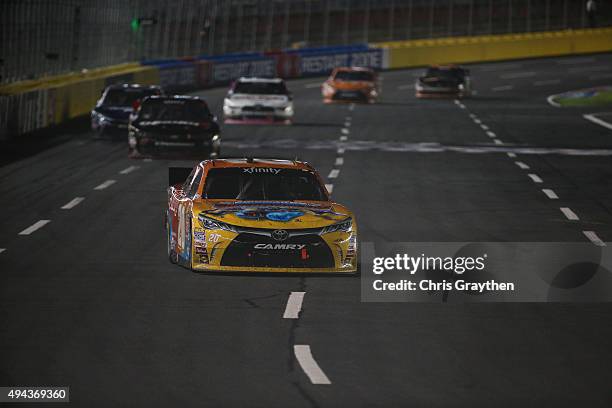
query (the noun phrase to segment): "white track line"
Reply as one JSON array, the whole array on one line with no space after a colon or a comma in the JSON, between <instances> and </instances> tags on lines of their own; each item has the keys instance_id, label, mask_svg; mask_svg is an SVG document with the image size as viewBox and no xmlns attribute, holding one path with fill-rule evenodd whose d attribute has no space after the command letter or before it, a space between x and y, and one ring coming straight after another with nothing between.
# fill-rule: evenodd
<instances>
[{"instance_id":1,"label":"white track line","mask_svg":"<svg viewBox=\"0 0 612 408\"><path fill-rule=\"evenodd\" d=\"M544 181L537 175L532 173L528 174L528 175L534 183L541 183Z\"/></svg>"},{"instance_id":2,"label":"white track line","mask_svg":"<svg viewBox=\"0 0 612 408\"><path fill-rule=\"evenodd\" d=\"M62 205L61 209L68 210L73 208L82 202L85 198L83 197L77 197L75 198L63 206Z\"/></svg>"},{"instance_id":3,"label":"white track line","mask_svg":"<svg viewBox=\"0 0 612 408\"><path fill-rule=\"evenodd\" d=\"M348 140L348 137L345 135L341 135L343 136L340 136L339 140L342 142L344 142Z\"/></svg>"},{"instance_id":4,"label":"white track line","mask_svg":"<svg viewBox=\"0 0 612 408\"><path fill-rule=\"evenodd\" d=\"M558 108L562 106L558 103L554 101L554 97L558 96L557 95L556 93L555 95L551 95L547 97L547 102L554 107Z\"/></svg>"},{"instance_id":5,"label":"white track line","mask_svg":"<svg viewBox=\"0 0 612 408\"><path fill-rule=\"evenodd\" d=\"M559 199L558 195L551 189L542 189L542 192L550 199Z\"/></svg>"},{"instance_id":6,"label":"white track line","mask_svg":"<svg viewBox=\"0 0 612 408\"><path fill-rule=\"evenodd\" d=\"M316 88L321 87L322 83L320 82L316 82L318 83L309 83L304 85L304 88L308 88L308 89L312 88Z\"/></svg>"},{"instance_id":7,"label":"white track line","mask_svg":"<svg viewBox=\"0 0 612 408\"><path fill-rule=\"evenodd\" d=\"M303 299L306 292L291 292L288 299L284 314L283 313L283 318L288 319L297 319L301 310Z\"/></svg>"},{"instance_id":8,"label":"white track line","mask_svg":"<svg viewBox=\"0 0 612 408\"><path fill-rule=\"evenodd\" d=\"M511 73L500 75L501 80L502 79L514 79L532 77L537 75L537 73L532 71L527 71L529 72L521 72Z\"/></svg>"},{"instance_id":9,"label":"white track line","mask_svg":"<svg viewBox=\"0 0 612 408\"><path fill-rule=\"evenodd\" d=\"M344 164L344 159L341 157L337 157L335 161L335 164L336 166L340 166Z\"/></svg>"},{"instance_id":10,"label":"white track line","mask_svg":"<svg viewBox=\"0 0 612 408\"><path fill-rule=\"evenodd\" d=\"M128 168L124 169L119 172L120 174L125 175L130 173L138 169L140 167L136 166L129 166Z\"/></svg>"},{"instance_id":11,"label":"white track line","mask_svg":"<svg viewBox=\"0 0 612 408\"><path fill-rule=\"evenodd\" d=\"M496 137L496 134L495 133L491 131L487 131L486 133L489 137L494 138Z\"/></svg>"},{"instance_id":12,"label":"white track line","mask_svg":"<svg viewBox=\"0 0 612 408\"><path fill-rule=\"evenodd\" d=\"M476 119L477 117L477 115L473 113L470 113L469 116L471 119Z\"/></svg>"},{"instance_id":13,"label":"white track line","mask_svg":"<svg viewBox=\"0 0 612 408\"><path fill-rule=\"evenodd\" d=\"M523 169L530 169L530 167L526 164L524 162L518 161L513 162L520 168Z\"/></svg>"},{"instance_id":14,"label":"white track line","mask_svg":"<svg viewBox=\"0 0 612 408\"><path fill-rule=\"evenodd\" d=\"M332 179L333 178L337 178L339 176L340 170L336 169L332 169L329 174L328 177L328 178Z\"/></svg>"},{"instance_id":15,"label":"white track line","mask_svg":"<svg viewBox=\"0 0 612 408\"><path fill-rule=\"evenodd\" d=\"M494 139L493 142L498 145L504 144L503 143L502 141L498 139Z\"/></svg>"},{"instance_id":16,"label":"white track line","mask_svg":"<svg viewBox=\"0 0 612 408\"><path fill-rule=\"evenodd\" d=\"M565 215L568 220L571 220L576 221L574 220L579 220L579 218L570 208L566 207L561 207L560 209L563 214Z\"/></svg>"},{"instance_id":17,"label":"white track line","mask_svg":"<svg viewBox=\"0 0 612 408\"><path fill-rule=\"evenodd\" d=\"M348 111L353 111L355 107L355 104L353 103L351 103L348 108L350 110Z\"/></svg>"},{"instance_id":18,"label":"white track line","mask_svg":"<svg viewBox=\"0 0 612 408\"><path fill-rule=\"evenodd\" d=\"M603 120L598 118L593 114L586 114L582 116L587 120L611 130L612 130L612 123L609 123Z\"/></svg>"},{"instance_id":19,"label":"white track line","mask_svg":"<svg viewBox=\"0 0 612 408\"><path fill-rule=\"evenodd\" d=\"M534 86L541 86L552 85L561 83L561 80L559 79L553 79L549 80L534 81Z\"/></svg>"},{"instance_id":20,"label":"white track line","mask_svg":"<svg viewBox=\"0 0 612 408\"><path fill-rule=\"evenodd\" d=\"M152 162L152 159L150 158L146 158L142 161L147 162Z\"/></svg>"},{"instance_id":21,"label":"white track line","mask_svg":"<svg viewBox=\"0 0 612 408\"><path fill-rule=\"evenodd\" d=\"M511 85L504 85L506 86L501 86L492 88L492 91L496 92L501 91L506 91L511 90L515 87Z\"/></svg>"},{"instance_id":22,"label":"white track line","mask_svg":"<svg viewBox=\"0 0 612 408\"><path fill-rule=\"evenodd\" d=\"M341 131L342 134L348 135L350 132L348 128L342 128Z\"/></svg>"},{"instance_id":23,"label":"white track line","mask_svg":"<svg viewBox=\"0 0 612 408\"><path fill-rule=\"evenodd\" d=\"M107 188L113 184L116 183L116 180L106 180L106 181L99 185L94 188L94 190L103 190Z\"/></svg>"},{"instance_id":24,"label":"white track line","mask_svg":"<svg viewBox=\"0 0 612 408\"><path fill-rule=\"evenodd\" d=\"M340 148L337 149L337 154L339 155L343 155L345 152L345 148L340 147Z\"/></svg>"},{"instance_id":25,"label":"white track line","mask_svg":"<svg viewBox=\"0 0 612 408\"><path fill-rule=\"evenodd\" d=\"M294 353L296 358L302 369L308 377L312 384L331 384L331 382L314 359L309 345L294 345Z\"/></svg>"},{"instance_id":26,"label":"white track line","mask_svg":"<svg viewBox=\"0 0 612 408\"><path fill-rule=\"evenodd\" d=\"M509 153L506 153L508 157L512 158L516 158L517 157L515 153L511 152L507 152Z\"/></svg>"},{"instance_id":27,"label":"white track line","mask_svg":"<svg viewBox=\"0 0 612 408\"><path fill-rule=\"evenodd\" d=\"M7 251L6 250L6 248L0 248L0 253Z\"/></svg>"},{"instance_id":28,"label":"white track line","mask_svg":"<svg viewBox=\"0 0 612 408\"><path fill-rule=\"evenodd\" d=\"M473 120L475 123L480 125L482 122L480 119L476 118L473 119Z\"/></svg>"},{"instance_id":29,"label":"white track line","mask_svg":"<svg viewBox=\"0 0 612 408\"><path fill-rule=\"evenodd\" d=\"M40 220L35 223L27 228L20 232L19 235L29 235L36 231L37 230L43 227L47 224L51 222L50 220Z\"/></svg>"},{"instance_id":30,"label":"white track line","mask_svg":"<svg viewBox=\"0 0 612 408\"><path fill-rule=\"evenodd\" d=\"M594 244L597 246L606 246L606 242L605 244L597 235L594 231L582 231L585 236Z\"/></svg>"},{"instance_id":31,"label":"white track line","mask_svg":"<svg viewBox=\"0 0 612 408\"><path fill-rule=\"evenodd\" d=\"M333 184L325 184L325 186L329 194L332 194L334 186Z\"/></svg>"},{"instance_id":32,"label":"white track line","mask_svg":"<svg viewBox=\"0 0 612 408\"><path fill-rule=\"evenodd\" d=\"M489 127L487 125L483 124L480 125L481 127L484 131L488 131L489 129Z\"/></svg>"}]
</instances>

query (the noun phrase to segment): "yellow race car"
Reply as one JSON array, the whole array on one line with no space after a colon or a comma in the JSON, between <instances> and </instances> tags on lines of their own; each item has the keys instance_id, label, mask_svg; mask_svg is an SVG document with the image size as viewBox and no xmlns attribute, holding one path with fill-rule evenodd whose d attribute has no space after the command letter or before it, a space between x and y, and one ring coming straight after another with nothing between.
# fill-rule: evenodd
<instances>
[{"instance_id":1,"label":"yellow race car","mask_svg":"<svg viewBox=\"0 0 612 408\"><path fill-rule=\"evenodd\" d=\"M169 261L197 271L270 272L312 272L357 273L357 227L353 213L342 205L332 202L319 174L306 162L266 159L217 159L203 161L191 169L171 168L169 173L168 204L166 219Z\"/></svg>"}]
</instances>

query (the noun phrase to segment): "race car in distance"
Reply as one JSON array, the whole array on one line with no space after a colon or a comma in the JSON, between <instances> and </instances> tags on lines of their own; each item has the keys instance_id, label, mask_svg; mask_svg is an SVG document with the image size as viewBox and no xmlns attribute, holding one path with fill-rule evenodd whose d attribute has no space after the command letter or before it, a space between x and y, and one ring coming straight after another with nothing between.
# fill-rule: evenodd
<instances>
[{"instance_id":1,"label":"race car in distance","mask_svg":"<svg viewBox=\"0 0 612 408\"><path fill-rule=\"evenodd\" d=\"M322 94L324 103L340 102L341 101L371 103L375 102L379 94L377 75L375 71L369 68L351 67L340 67L334 69L328 79L322 85Z\"/></svg>"},{"instance_id":2,"label":"race car in distance","mask_svg":"<svg viewBox=\"0 0 612 408\"><path fill-rule=\"evenodd\" d=\"M357 269L357 227L353 213L342 205L332 202L319 174L306 162L269 159L217 159L203 161L192 169L169 168L168 204L166 220L168 253L170 261L197 271L270 272L308 272L355 273Z\"/></svg>"},{"instance_id":3,"label":"race car in distance","mask_svg":"<svg viewBox=\"0 0 612 408\"><path fill-rule=\"evenodd\" d=\"M260 78L248 78L242 77L235 81L230 88L224 100L223 109L225 123L271 123L278 121L286 124L290 124L294 115L294 109L292 97L283 80L279 78L270 79Z\"/></svg>"},{"instance_id":4,"label":"race car in distance","mask_svg":"<svg viewBox=\"0 0 612 408\"><path fill-rule=\"evenodd\" d=\"M130 157L135 158L147 156L171 156L204 158L209 156L214 157L218 156L220 152L220 129L215 117L211 113L205 101L197 97L187 96L152 96L144 99L130 120L128 141Z\"/></svg>"},{"instance_id":5,"label":"race car in distance","mask_svg":"<svg viewBox=\"0 0 612 408\"><path fill-rule=\"evenodd\" d=\"M460 67L452 66L432 66L427 69L425 74L416 80L415 89L417 98L455 97L467 97L471 96L471 80L469 70Z\"/></svg>"},{"instance_id":6,"label":"race car in distance","mask_svg":"<svg viewBox=\"0 0 612 408\"><path fill-rule=\"evenodd\" d=\"M91 127L98 137L107 134L115 134L126 135L130 116L142 99L148 96L159 95L163 94L162 89L158 86L131 84L117 84L106 87L91 113Z\"/></svg>"}]
</instances>

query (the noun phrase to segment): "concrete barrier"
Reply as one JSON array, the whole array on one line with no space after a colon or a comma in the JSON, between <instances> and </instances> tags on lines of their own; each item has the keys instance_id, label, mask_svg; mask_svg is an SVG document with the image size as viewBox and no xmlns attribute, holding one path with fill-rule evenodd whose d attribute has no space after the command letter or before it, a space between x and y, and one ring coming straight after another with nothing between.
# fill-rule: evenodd
<instances>
[{"instance_id":1,"label":"concrete barrier","mask_svg":"<svg viewBox=\"0 0 612 408\"><path fill-rule=\"evenodd\" d=\"M388 50L388 69L404 68L437 64L479 62L506 60L603 52L612 51L612 28L603 28L599 29L571 30L564 31L486 36L468 37L458 37L391 42L375 43L370 45Z\"/></svg>"},{"instance_id":2,"label":"concrete barrier","mask_svg":"<svg viewBox=\"0 0 612 408\"><path fill-rule=\"evenodd\" d=\"M69 74L10 84L0 87L0 140L6 139L47 127L60 124L77 117L87 114L95 104L105 86L112 83L131 82L147 84L159 84L159 70L154 67L144 67L136 63L131 63L97 69L75 74Z\"/></svg>"}]
</instances>

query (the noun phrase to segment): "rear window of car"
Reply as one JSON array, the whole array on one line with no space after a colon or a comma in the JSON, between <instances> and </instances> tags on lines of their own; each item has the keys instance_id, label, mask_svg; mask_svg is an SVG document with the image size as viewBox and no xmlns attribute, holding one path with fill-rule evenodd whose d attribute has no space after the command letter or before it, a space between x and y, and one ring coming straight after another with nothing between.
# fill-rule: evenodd
<instances>
[{"instance_id":1,"label":"rear window of car","mask_svg":"<svg viewBox=\"0 0 612 408\"><path fill-rule=\"evenodd\" d=\"M334 79L341 81L368 81L370 82L374 81L374 76L371 72L365 71L338 71L335 75Z\"/></svg>"},{"instance_id":2,"label":"rear window of car","mask_svg":"<svg viewBox=\"0 0 612 408\"><path fill-rule=\"evenodd\" d=\"M129 107L136 101L148 96L159 95L160 91L156 89L138 89L128 88L126 89L109 89L106 93L102 103L103 106L114 106Z\"/></svg>"},{"instance_id":3,"label":"rear window of car","mask_svg":"<svg viewBox=\"0 0 612 408\"><path fill-rule=\"evenodd\" d=\"M313 172L305 170L267 167L245 168L237 167L235 168L213 168L208 171L205 182L203 197L211 199L252 200L259 201L263 200L286 201L301 200L324 201L328 199L318 178Z\"/></svg>"},{"instance_id":4,"label":"rear window of car","mask_svg":"<svg viewBox=\"0 0 612 408\"><path fill-rule=\"evenodd\" d=\"M288 92L286 87L283 82L254 82L238 81L235 85L233 91L234 93L249 94L276 95L286 95Z\"/></svg>"},{"instance_id":5,"label":"rear window of car","mask_svg":"<svg viewBox=\"0 0 612 408\"><path fill-rule=\"evenodd\" d=\"M178 121L201 122L207 121L210 117L210 112L205 102L201 100L162 99L149 99L144 101L140 109L138 116L138 120L143 121Z\"/></svg>"}]
</instances>

